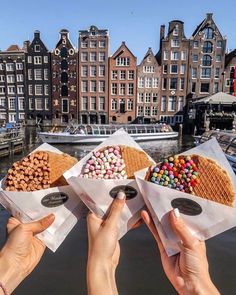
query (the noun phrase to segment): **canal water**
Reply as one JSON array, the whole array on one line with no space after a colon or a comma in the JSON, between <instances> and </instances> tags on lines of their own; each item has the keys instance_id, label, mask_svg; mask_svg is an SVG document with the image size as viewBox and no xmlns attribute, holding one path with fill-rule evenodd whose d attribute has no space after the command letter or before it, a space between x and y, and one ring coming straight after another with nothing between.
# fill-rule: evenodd
<instances>
[{"instance_id":1,"label":"canal water","mask_svg":"<svg viewBox=\"0 0 236 295\"><path fill-rule=\"evenodd\" d=\"M47 250L40 263L34 271L17 289L14 294L19 295L31 294L38 295L74 295L87 294L86 287L87 234L86 225L86 219L82 218L75 227L57 251L53 253L49 250ZM143 225L137 229L131 231L122 238L120 242L121 246L121 257L119 266L117 272L117 283L120 295L141 295L145 294L152 295L171 295L176 293L166 278L162 268L159 254L155 242L146 227ZM221 292L221 294L236 294L236 286L234 282L236 271L236 227L207 241L207 249L211 276L214 282ZM178 140L166 140L141 143L142 148L152 156L154 160L158 161L165 156L178 153L194 146L193 138L189 136L185 136ZM25 139L26 145L23 152L8 158L1 159L0 164L0 176L3 177L12 163L21 158L30 151L40 144L36 139L36 128L28 128L25 132ZM79 159L93 149L93 146L69 145L57 145L56 147L65 152ZM3 209L0 213L1 220L0 225L0 242L2 246L6 236L6 223L9 216L8 212Z\"/></svg>"}]
</instances>

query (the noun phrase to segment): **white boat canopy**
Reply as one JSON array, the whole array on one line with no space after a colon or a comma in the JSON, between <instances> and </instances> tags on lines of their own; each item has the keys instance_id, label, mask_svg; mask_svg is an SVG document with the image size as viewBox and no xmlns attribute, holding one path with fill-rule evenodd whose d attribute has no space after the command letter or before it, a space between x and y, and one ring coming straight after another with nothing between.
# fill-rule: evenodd
<instances>
[{"instance_id":1,"label":"white boat canopy","mask_svg":"<svg viewBox=\"0 0 236 295\"><path fill-rule=\"evenodd\" d=\"M208 96L193 102L193 104L220 104L229 105L236 104L236 97L232 95L223 92L219 92L213 95L209 96Z\"/></svg>"}]
</instances>

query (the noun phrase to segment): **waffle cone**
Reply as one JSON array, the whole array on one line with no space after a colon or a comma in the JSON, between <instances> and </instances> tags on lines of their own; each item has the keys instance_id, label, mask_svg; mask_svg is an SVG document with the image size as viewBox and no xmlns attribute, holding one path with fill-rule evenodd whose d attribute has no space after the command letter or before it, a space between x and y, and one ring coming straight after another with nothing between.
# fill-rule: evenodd
<instances>
[{"instance_id":1,"label":"waffle cone","mask_svg":"<svg viewBox=\"0 0 236 295\"><path fill-rule=\"evenodd\" d=\"M128 180L134 178L134 173L139 170L143 169L153 164L149 159L145 152L131 147L125 146L121 146L122 159L123 158L124 159L126 167L125 168Z\"/></svg>"}]
</instances>

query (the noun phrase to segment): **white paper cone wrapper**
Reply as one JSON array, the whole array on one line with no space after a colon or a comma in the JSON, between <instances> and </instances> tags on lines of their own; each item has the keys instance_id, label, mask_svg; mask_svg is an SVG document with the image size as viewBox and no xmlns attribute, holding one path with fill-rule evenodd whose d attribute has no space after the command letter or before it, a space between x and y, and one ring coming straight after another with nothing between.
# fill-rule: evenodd
<instances>
[{"instance_id":1,"label":"white paper cone wrapper","mask_svg":"<svg viewBox=\"0 0 236 295\"><path fill-rule=\"evenodd\" d=\"M193 235L202 240L206 240L235 226L236 224L236 210L235 201L233 208L216 202L204 199L200 197L177 191L177 190L161 186L144 180L147 170L147 168L136 173L135 175L138 186L144 198L145 202L151 213L165 248L168 256L172 256L180 251L178 244L179 240L173 231L169 223L169 213L177 204L185 211L181 215L187 225L190 229ZM219 145L215 138L214 138L199 146L182 153L185 155L197 154L211 159L216 161L220 167L227 171L236 192L236 178L234 173Z\"/></svg>"},{"instance_id":2,"label":"white paper cone wrapper","mask_svg":"<svg viewBox=\"0 0 236 295\"><path fill-rule=\"evenodd\" d=\"M0 202L5 208L11 212L11 214L22 222L31 222L42 218L51 213L55 214L55 220L51 226L42 233L37 235L45 244L50 249L55 252L77 222L81 215L83 208L83 204L79 198L70 186L55 187L31 192L22 192L4 191L4 180L2 180L0 187ZM50 151L61 154L62 152L55 148L47 144L42 144L35 150Z\"/></svg>"},{"instance_id":3,"label":"white paper cone wrapper","mask_svg":"<svg viewBox=\"0 0 236 295\"><path fill-rule=\"evenodd\" d=\"M124 145L136 148L137 149L142 150L140 146L122 129L120 129L98 146L64 174L64 177L88 208L98 216L103 217L108 210L113 200L113 198L120 189L124 190L127 194L133 197L132 199L127 199L126 203L122 212L120 220L118 225L120 230L120 238L140 219L140 211L145 205L136 182L134 179L114 180L109 180L87 179L79 177L80 174L87 160L92 156L92 152L99 150L103 147L118 145ZM149 157L151 161L154 161Z\"/></svg>"}]
</instances>

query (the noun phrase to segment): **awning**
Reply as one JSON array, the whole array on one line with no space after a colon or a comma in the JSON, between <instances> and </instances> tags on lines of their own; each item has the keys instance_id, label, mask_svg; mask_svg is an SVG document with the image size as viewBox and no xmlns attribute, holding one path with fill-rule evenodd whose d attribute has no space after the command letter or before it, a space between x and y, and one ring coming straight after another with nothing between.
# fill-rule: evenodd
<instances>
[{"instance_id":1,"label":"awning","mask_svg":"<svg viewBox=\"0 0 236 295\"><path fill-rule=\"evenodd\" d=\"M236 105L236 97L232 95L226 93L220 92L216 93L216 94L206 97L203 98L193 102L193 104L218 104L231 105L235 103Z\"/></svg>"}]
</instances>

